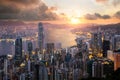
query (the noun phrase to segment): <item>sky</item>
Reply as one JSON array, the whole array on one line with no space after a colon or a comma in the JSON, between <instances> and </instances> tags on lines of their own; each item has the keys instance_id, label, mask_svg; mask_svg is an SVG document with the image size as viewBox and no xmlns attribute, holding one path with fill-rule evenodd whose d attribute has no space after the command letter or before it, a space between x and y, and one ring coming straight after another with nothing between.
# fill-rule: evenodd
<instances>
[{"instance_id":1,"label":"sky","mask_svg":"<svg viewBox=\"0 0 120 80\"><path fill-rule=\"evenodd\" d=\"M119 23L120 21L120 0L0 0L0 20L10 20L27 21L43 21L59 24L73 24L90 23L104 24Z\"/></svg>"}]
</instances>

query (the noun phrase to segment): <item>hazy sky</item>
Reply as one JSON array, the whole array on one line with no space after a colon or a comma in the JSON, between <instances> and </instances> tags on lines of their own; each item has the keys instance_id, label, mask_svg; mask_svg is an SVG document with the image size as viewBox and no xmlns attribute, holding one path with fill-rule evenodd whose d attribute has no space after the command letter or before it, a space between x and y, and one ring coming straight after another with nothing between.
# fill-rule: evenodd
<instances>
[{"instance_id":1,"label":"hazy sky","mask_svg":"<svg viewBox=\"0 0 120 80\"><path fill-rule=\"evenodd\" d=\"M58 24L61 20L61 23L96 23L116 23L120 22L120 0L0 0L0 19L3 20L16 20L33 21L47 21L51 22L56 21Z\"/></svg>"}]
</instances>

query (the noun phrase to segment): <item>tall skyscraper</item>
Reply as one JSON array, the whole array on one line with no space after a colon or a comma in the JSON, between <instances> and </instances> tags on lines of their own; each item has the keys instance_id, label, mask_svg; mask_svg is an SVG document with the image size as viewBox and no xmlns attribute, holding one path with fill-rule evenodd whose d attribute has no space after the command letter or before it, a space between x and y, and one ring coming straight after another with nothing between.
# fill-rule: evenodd
<instances>
[{"instance_id":1,"label":"tall skyscraper","mask_svg":"<svg viewBox=\"0 0 120 80\"><path fill-rule=\"evenodd\" d=\"M42 23L39 23L38 26L38 44L40 51L41 54L43 51L44 46L43 48L44 45L44 31Z\"/></svg>"},{"instance_id":2,"label":"tall skyscraper","mask_svg":"<svg viewBox=\"0 0 120 80\"><path fill-rule=\"evenodd\" d=\"M116 69L120 68L120 50L115 51L113 52L109 50L108 53L108 58L112 60L113 62L114 60L114 70L118 70Z\"/></svg>"},{"instance_id":3,"label":"tall skyscraper","mask_svg":"<svg viewBox=\"0 0 120 80\"><path fill-rule=\"evenodd\" d=\"M82 52L83 48L83 41L84 39L80 37L81 38L76 38L76 41L79 52L79 56L82 58L83 55L82 54L83 50Z\"/></svg>"},{"instance_id":4,"label":"tall skyscraper","mask_svg":"<svg viewBox=\"0 0 120 80\"><path fill-rule=\"evenodd\" d=\"M99 31L98 33L93 33L92 36L92 43L93 55L95 55L96 57L97 54L102 52L102 35Z\"/></svg>"},{"instance_id":5,"label":"tall skyscraper","mask_svg":"<svg viewBox=\"0 0 120 80\"><path fill-rule=\"evenodd\" d=\"M30 40L28 43L28 48L29 56L33 55L32 54L33 46L32 47L32 42Z\"/></svg>"},{"instance_id":6,"label":"tall skyscraper","mask_svg":"<svg viewBox=\"0 0 120 80\"><path fill-rule=\"evenodd\" d=\"M115 53L114 51L114 68L116 71L119 67L120 69L120 51L116 51Z\"/></svg>"},{"instance_id":7,"label":"tall skyscraper","mask_svg":"<svg viewBox=\"0 0 120 80\"><path fill-rule=\"evenodd\" d=\"M116 50L120 49L120 35L115 35L112 39L112 49L114 50Z\"/></svg>"},{"instance_id":8,"label":"tall skyscraper","mask_svg":"<svg viewBox=\"0 0 120 80\"><path fill-rule=\"evenodd\" d=\"M77 46L80 50L82 48L83 40L84 40L81 36L80 38L76 38L75 40L77 44Z\"/></svg>"},{"instance_id":9,"label":"tall skyscraper","mask_svg":"<svg viewBox=\"0 0 120 80\"><path fill-rule=\"evenodd\" d=\"M108 40L103 40L103 57L107 57L107 51L110 50L110 41Z\"/></svg>"},{"instance_id":10,"label":"tall skyscraper","mask_svg":"<svg viewBox=\"0 0 120 80\"><path fill-rule=\"evenodd\" d=\"M32 54L33 46L31 41L28 42L28 46L29 58L31 59L32 58Z\"/></svg>"},{"instance_id":11,"label":"tall skyscraper","mask_svg":"<svg viewBox=\"0 0 120 80\"><path fill-rule=\"evenodd\" d=\"M15 41L15 60L19 62L22 60L22 38L18 37Z\"/></svg>"}]
</instances>

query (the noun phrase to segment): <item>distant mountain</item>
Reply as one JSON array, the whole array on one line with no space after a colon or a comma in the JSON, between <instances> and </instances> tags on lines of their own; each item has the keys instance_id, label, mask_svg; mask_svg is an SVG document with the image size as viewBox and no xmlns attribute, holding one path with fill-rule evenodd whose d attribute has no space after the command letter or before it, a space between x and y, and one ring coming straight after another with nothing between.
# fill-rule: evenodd
<instances>
[{"instance_id":1,"label":"distant mountain","mask_svg":"<svg viewBox=\"0 0 120 80\"><path fill-rule=\"evenodd\" d=\"M98 28L101 28L101 30L108 30L109 29L117 31L115 32L120 32L120 23L116 23L118 24L113 24L103 25L93 24L85 26L82 26L81 28L81 26L71 30L72 33L83 31L81 32L92 32L98 30Z\"/></svg>"},{"instance_id":2,"label":"distant mountain","mask_svg":"<svg viewBox=\"0 0 120 80\"><path fill-rule=\"evenodd\" d=\"M44 31L45 38L45 42L51 43L55 42L53 43L62 43L63 48L64 47L71 46L75 44L75 34L72 34L70 30L70 28L73 28L70 26L68 26L64 24L55 24L47 23L43 23ZM38 23L28 23L24 22L12 21L0 21L0 25L1 29L0 27L1 36L3 36L5 32L5 35L9 34L11 31L11 35L14 34L18 34L19 32L19 35L24 35L22 36L26 37L24 36L29 37L31 32L31 34L36 34L38 31Z\"/></svg>"},{"instance_id":3,"label":"distant mountain","mask_svg":"<svg viewBox=\"0 0 120 80\"><path fill-rule=\"evenodd\" d=\"M63 47L71 46L75 45L76 32L91 32L97 30L100 26L102 30L115 29L115 31L119 31L120 33L120 23L116 24L101 25L95 24L85 24L75 25L59 24L43 23L45 38L46 42L49 42L62 43ZM25 34L26 38L28 34L30 37L30 33L32 34L36 34L38 31L38 23L31 22L31 23L19 21L0 21L0 33L1 35L5 33L5 35L8 30L9 31L8 33L12 32L11 33L12 36L13 32L14 32L15 35L18 32L20 32L23 36L25 32ZM3 28L5 27L5 29ZM7 30L5 31L3 30Z\"/></svg>"},{"instance_id":4,"label":"distant mountain","mask_svg":"<svg viewBox=\"0 0 120 80\"><path fill-rule=\"evenodd\" d=\"M0 21L0 26L8 25L12 26L15 25L17 26L18 25L25 25L25 23L21 21Z\"/></svg>"}]
</instances>

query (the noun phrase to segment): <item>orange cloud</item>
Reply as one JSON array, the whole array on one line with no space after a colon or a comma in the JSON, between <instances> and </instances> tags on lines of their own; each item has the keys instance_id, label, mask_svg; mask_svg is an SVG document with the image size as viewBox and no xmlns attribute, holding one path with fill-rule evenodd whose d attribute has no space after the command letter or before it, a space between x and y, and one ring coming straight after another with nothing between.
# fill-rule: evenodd
<instances>
[{"instance_id":1,"label":"orange cloud","mask_svg":"<svg viewBox=\"0 0 120 80\"><path fill-rule=\"evenodd\" d=\"M101 3L109 3L116 7L117 6L120 4L120 0L96 0L96 2Z\"/></svg>"},{"instance_id":2,"label":"orange cloud","mask_svg":"<svg viewBox=\"0 0 120 80\"><path fill-rule=\"evenodd\" d=\"M98 13L93 13L95 14L87 14L83 17L86 17L84 18L90 20L103 19L110 19L112 17L108 15L102 15Z\"/></svg>"},{"instance_id":3,"label":"orange cloud","mask_svg":"<svg viewBox=\"0 0 120 80\"><path fill-rule=\"evenodd\" d=\"M114 16L119 19L120 19L120 11L119 11L115 13Z\"/></svg>"},{"instance_id":4,"label":"orange cloud","mask_svg":"<svg viewBox=\"0 0 120 80\"><path fill-rule=\"evenodd\" d=\"M118 6L120 4L120 0L113 0L113 2L112 2L114 6Z\"/></svg>"},{"instance_id":5,"label":"orange cloud","mask_svg":"<svg viewBox=\"0 0 120 80\"><path fill-rule=\"evenodd\" d=\"M108 0L96 0L96 2L104 3L110 1Z\"/></svg>"},{"instance_id":6,"label":"orange cloud","mask_svg":"<svg viewBox=\"0 0 120 80\"><path fill-rule=\"evenodd\" d=\"M56 11L57 9L58 8L53 6L48 9L51 11Z\"/></svg>"}]
</instances>

